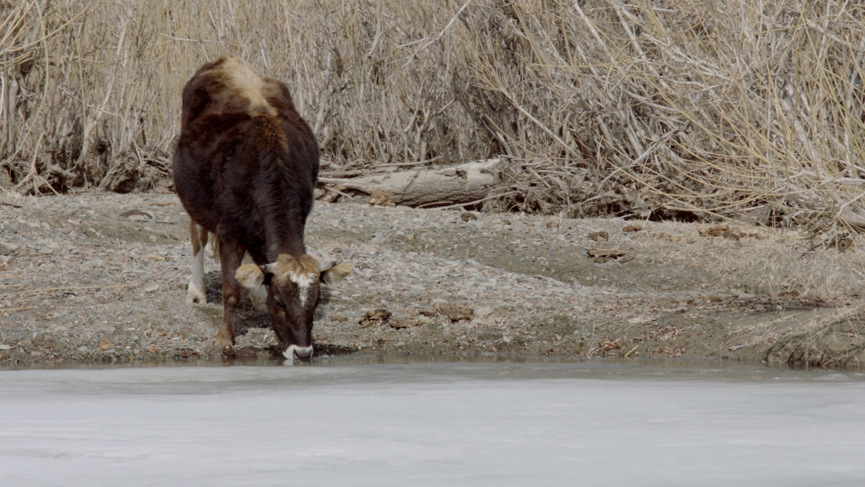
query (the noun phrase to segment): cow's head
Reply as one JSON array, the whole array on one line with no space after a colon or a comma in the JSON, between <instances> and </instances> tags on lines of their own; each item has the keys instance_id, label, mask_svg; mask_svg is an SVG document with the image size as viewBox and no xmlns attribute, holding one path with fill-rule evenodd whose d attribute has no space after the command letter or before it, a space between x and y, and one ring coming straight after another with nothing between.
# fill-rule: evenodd
<instances>
[{"instance_id":1,"label":"cow's head","mask_svg":"<svg viewBox=\"0 0 865 487\"><path fill-rule=\"evenodd\" d=\"M260 266L253 264L241 265L236 272L236 278L241 285L251 291L263 286L267 289L267 308L272 318L274 331L280 340L285 358L292 361L296 358L311 358L313 352L311 331L313 326L313 316L320 299L320 283L334 284L342 280L351 273L350 265L343 263L330 263L323 266L308 253L298 258L287 254L280 254L275 262Z\"/></svg>"}]
</instances>

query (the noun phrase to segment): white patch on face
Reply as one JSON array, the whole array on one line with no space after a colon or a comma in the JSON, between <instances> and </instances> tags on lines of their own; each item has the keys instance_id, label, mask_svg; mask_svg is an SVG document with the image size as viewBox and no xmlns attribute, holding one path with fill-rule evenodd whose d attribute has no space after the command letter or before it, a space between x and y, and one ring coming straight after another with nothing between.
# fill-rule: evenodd
<instances>
[{"instance_id":1,"label":"white patch on face","mask_svg":"<svg viewBox=\"0 0 865 487\"><path fill-rule=\"evenodd\" d=\"M301 306L304 306L308 295L309 288L316 278L316 274L312 273L304 273L296 274L290 271L288 278L298 286L298 295Z\"/></svg>"}]
</instances>

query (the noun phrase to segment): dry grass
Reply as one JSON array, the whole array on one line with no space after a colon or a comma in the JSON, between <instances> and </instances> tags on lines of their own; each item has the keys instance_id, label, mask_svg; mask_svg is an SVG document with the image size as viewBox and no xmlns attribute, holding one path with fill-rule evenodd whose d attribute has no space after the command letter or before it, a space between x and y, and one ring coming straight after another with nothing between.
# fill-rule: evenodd
<instances>
[{"instance_id":1,"label":"dry grass","mask_svg":"<svg viewBox=\"0 0 865 487\"><path fill-rule=\"evenodd\" d=\"M864 6L855 2L790 0L633 0L582 0L461 0L457 1L333 0L320 2L160 0L0 0L0 187L31 194L93 186L124 192L165 184L172 142L178 131L181 87L199 65L225 51L241 55L269 74L288 81L300 112L311 122L322 146L326 171L367 170L381 164L424 161L446 164L506 155L511 158L500 183L503 197L486 202L489 208L582 216L613 215L649 218L734 218L765 225L803 225L817 233L865 229L865 210L862 206L863 106Z\"/></svg>"},{"instance_id":2,"label":"dry grass","mask_svg":"<svg viewBox=\"0 0 865 487\"><path fill-rule=\"evenodd\" d=\"M838 368L862 368L862 353L865 348L865 303L860 302L853 305L806 321L788 329L764 331L757 341L763 343L769 343L764 352L766 362L770 364L783 364L803 366Z\"/></svg>"}]
</instances>

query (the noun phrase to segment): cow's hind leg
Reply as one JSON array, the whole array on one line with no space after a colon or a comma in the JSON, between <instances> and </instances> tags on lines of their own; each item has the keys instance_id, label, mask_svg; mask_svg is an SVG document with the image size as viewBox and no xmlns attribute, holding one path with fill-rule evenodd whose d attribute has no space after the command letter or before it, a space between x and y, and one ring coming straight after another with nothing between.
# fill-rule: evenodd
<instances>
[{"instance_id":1,"label":"cow's hind leg","mask_svg":"<svg viewBox=\"0 0 865 487\"><path fill-rule=\"evenodd\" d=\"M217 334L216 344L221 347L234 345L234 330L236 311L242 297L243 289L235 277L236 270L240 265L244 251L236 242L219 239L219 249L221 265L223 307L223 317L221 326Z\"/></svg>"},{"instance_id":2,"label":"cow's hind leg","mask_svg":"<svg viewBox=\"0 0 865 487\"><path fill-rule=\"evenodd\" d=\"M190 219L190 239L192 243L193 251L193 265L186 298L187 304L206 304L206 292L204 276L204 260L205 248L208 237L208 231Z\"/></svg>"}]
</instances>

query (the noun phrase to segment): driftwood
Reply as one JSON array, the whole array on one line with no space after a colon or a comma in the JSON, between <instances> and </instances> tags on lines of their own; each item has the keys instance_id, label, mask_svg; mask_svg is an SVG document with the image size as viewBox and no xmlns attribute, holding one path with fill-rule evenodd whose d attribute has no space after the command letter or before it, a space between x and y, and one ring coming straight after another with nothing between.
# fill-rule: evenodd
<instances>
[{"instance_id":1,"label":"driftwood","mask_svg":"<svg viewBox=\"0 0 865 487\"><path fill-rule=\"evenodd\" d=\"M319 178L318 183L325 186L336 194L342 193L371 195L385 193L390 203L412 207L453 205L472 202L484 199L494 187L495 173L502 159L491 159L483 161L473 162L451 167L435 169L418 169L352 178Z\"/></svg>"}]
</instances>

